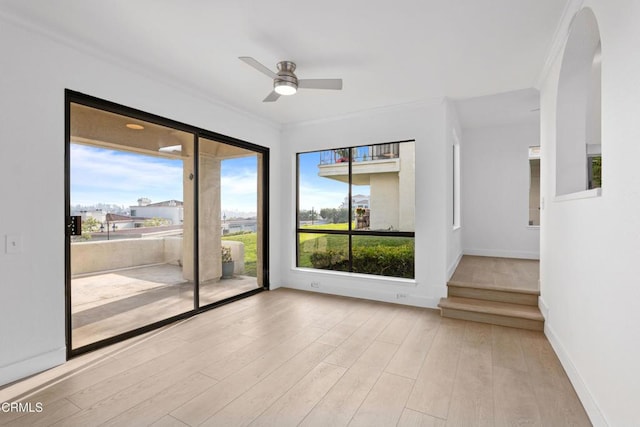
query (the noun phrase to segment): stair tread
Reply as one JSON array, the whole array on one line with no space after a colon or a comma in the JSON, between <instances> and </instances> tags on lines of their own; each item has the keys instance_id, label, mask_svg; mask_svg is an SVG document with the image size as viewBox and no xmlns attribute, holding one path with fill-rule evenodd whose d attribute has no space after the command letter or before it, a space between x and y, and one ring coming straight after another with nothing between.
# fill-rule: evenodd
<instances>
[{"instance_id":1,"label":"stair tread","mask_svg":"<svg viewBox=\"0 0 640 427\"><path fill-rule=\"evenodd\" d=\"M504 292L516 293L534 295L540 295L540 290L520 289L516 289L512 287L494 285L490 284L483 284L471 282L456 281L452 280L447 283L448 286L457 287L463 287L477 289L488 290L492 290Z\"/></svg>"},{"instance_id":2,"label":"stair tread","mask_svg":"<svg viewBox=\"0 0 640 427\"><path fill-rule=\"evenodd\" d=\"M437 306L444 308L470 311L479 313L483 313L527 319L539 321L545 321L538 307L509 303L476 299L457 297L449 297L447 298L441 298L440 302Z\"/></svg>"}]
</instances>

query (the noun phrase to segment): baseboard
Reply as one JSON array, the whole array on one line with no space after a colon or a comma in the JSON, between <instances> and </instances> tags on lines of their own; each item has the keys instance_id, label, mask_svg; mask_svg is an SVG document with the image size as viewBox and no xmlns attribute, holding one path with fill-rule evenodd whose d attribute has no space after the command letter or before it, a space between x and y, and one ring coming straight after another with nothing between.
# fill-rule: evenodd
<instances>
[{"instance_id":1,"label":"baseboard","mask_svg":"<svg viewBox=\"0 0 640 427\"><path fill-rule=\"evenodd\" d=\"M396 289L392 292L387 291L361 290L350 288L335 286L329 286L323 285L319 288L312 288L307 286L288 284L280 287L307 291L335 295L363 299L384 302L407 305L424 308L438 309L437 305L439 301L439 298L428 297L413 295L408 291Z\"/></svg>"},{"instance_id":2,"label":"baseboard","mask_svg":"<svg viewBox=\"0 0 640 427\"><path fill-rule=\"evenodd\" d=\"M539 252L519 251L504 250L482 249L467 248L463 250L463 255L482 256L506 258L528 259L539 260L540 256Z\"/></svg>"},{"instance_id":3,"label":"baseboard","mask_svg":"<svg viewBox=\"0 0 640 427\"><path fill-rule=\"evenodd\" d=\"M447 280L450 280L454 273L459 263L462 258L463 254L461 253L460 253L457 258L449 267L447 271Z\"/></svg>"},{"instance_id":4,"label":"baseboard","mask_svg":"<svg viewBox=\"0 0 640 427\"><path fill-rule=\"evenodd\" d=\"M269 282L269 290L274 290L280 288L282 285L278 283Z\"/></svg>"},{"instance_id":5,"label":"baseboard","mask_svg":"<svg viewBox=\"0 0 640 427\"><path fill-rule=\"evenodd\" d=\"M64 363L66 360L66 348L63 347L58 349L27 359L8 365L0 367L0 386L7 384L12 382L43 371Z\"/></svg>"},{"instance_id":6,"label":"baseboard","mask_svg":"<svg viewBox=\"0 0 640 427\"><path fill-rule=\"evenodd\" d=\"M573 363L569 355L564 348L548 322L545 322L544 333L551 344L562 365L566 372L576 392L588 415L593 426L597 427L602 426L610 426L597 404L592 394Z\"/></svg>"},{"instance_id":7,"label":"baseboard","mask_svg":"<svg viewBox=\"0 0 640 427\"><path fill-rule=\"evenodd\" d=\"M547 319L548 321L548 316L549 310L548 306L546 302L541 295L538 298L538 307L546 322Z\"/></svg>"}]
</instances>

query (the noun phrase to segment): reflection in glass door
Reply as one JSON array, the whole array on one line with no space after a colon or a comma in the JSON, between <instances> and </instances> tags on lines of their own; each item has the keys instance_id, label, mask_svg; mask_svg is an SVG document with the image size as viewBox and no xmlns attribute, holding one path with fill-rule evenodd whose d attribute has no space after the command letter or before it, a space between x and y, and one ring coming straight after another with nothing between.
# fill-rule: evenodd
<instances>
[{"instance_id":1,"label":"reflection in glass door","mask_svg":"<svg viewBox=\"0 0 640 427\"><path fill-rule=\"evenodd\" d=\"M254 151L206 138L200 138L198 171L199 179L198 204L199 208L199 305L203 306L263 287L262 268L262 254L263 230L261 206L262 188L260 179L262 167L262 155Z\"/></svg>"},{"instance_id":2,"label":"reflection in glass door","mask_svg":"<svg viewBox=\"0 0 640 427\"><path fill-rule=\"evenodd\" d=\"M185 230L193 229L193 209L188 196L194 193L193 168L194 134L71 102L70 112L69 179L70 215L82 217L81 235L72 237L70 245L71 301L71 348L75 349L193 310L193 269L194 247L185 237Z\"/></svg>"}]
</instances>

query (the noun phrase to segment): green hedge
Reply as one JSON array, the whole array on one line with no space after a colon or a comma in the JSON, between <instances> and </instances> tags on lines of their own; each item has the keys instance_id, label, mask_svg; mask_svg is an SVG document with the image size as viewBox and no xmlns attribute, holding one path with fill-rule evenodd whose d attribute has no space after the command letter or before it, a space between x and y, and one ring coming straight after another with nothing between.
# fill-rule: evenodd
<instances>
[{"instance_id":1,"label":"green hedge","mask_svg":"<svg viewBox=\"0 0 640 427\"><path fill-rule=\"evenodd\" d=\"M406 278L414 278L414 251L412 246L380 246L360 247L356 247L352 249L353 257L353 272L359 273ZM310 256L310 260L314 268L342 271L349 271L349 264L348 257L345 251L332 250L313 252Z\"/></svg>"},{"instance_id":2,"label":"green hedge","mask_svg":"<svg viewBox=\"0 0 640 427\"><path fill-rule=\"evenodd\" d=\"M348 271L348 258L345 251L335 250L328 250L324 251L315 251L310 254L310 260L314 268L343 271Z\"/></svg>"}]
</instances>

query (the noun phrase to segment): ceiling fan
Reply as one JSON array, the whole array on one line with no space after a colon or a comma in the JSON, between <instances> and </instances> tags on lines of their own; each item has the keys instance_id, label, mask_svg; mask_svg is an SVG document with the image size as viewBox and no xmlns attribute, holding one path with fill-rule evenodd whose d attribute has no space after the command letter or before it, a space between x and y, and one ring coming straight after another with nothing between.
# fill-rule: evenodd
<instances>
[{"instance_id":1,"label":"ceiling fan","mask_svg":"<svg viewBox=\"0 0 640 427\"><path fill-rule=\"evenodd\" d=\"M296 93L298 88L313 89L319 89L342 90L342 79L298 79L294 72L296 68L296 64L290 61L282 61L277 64L278 72L276 73L270 70L270 69L251 57L239 57L239 59L271 78L273 79L273 83L274 89L262 102L274 102L282 95L292 95Z\"/></svg>"}]
</instances>

